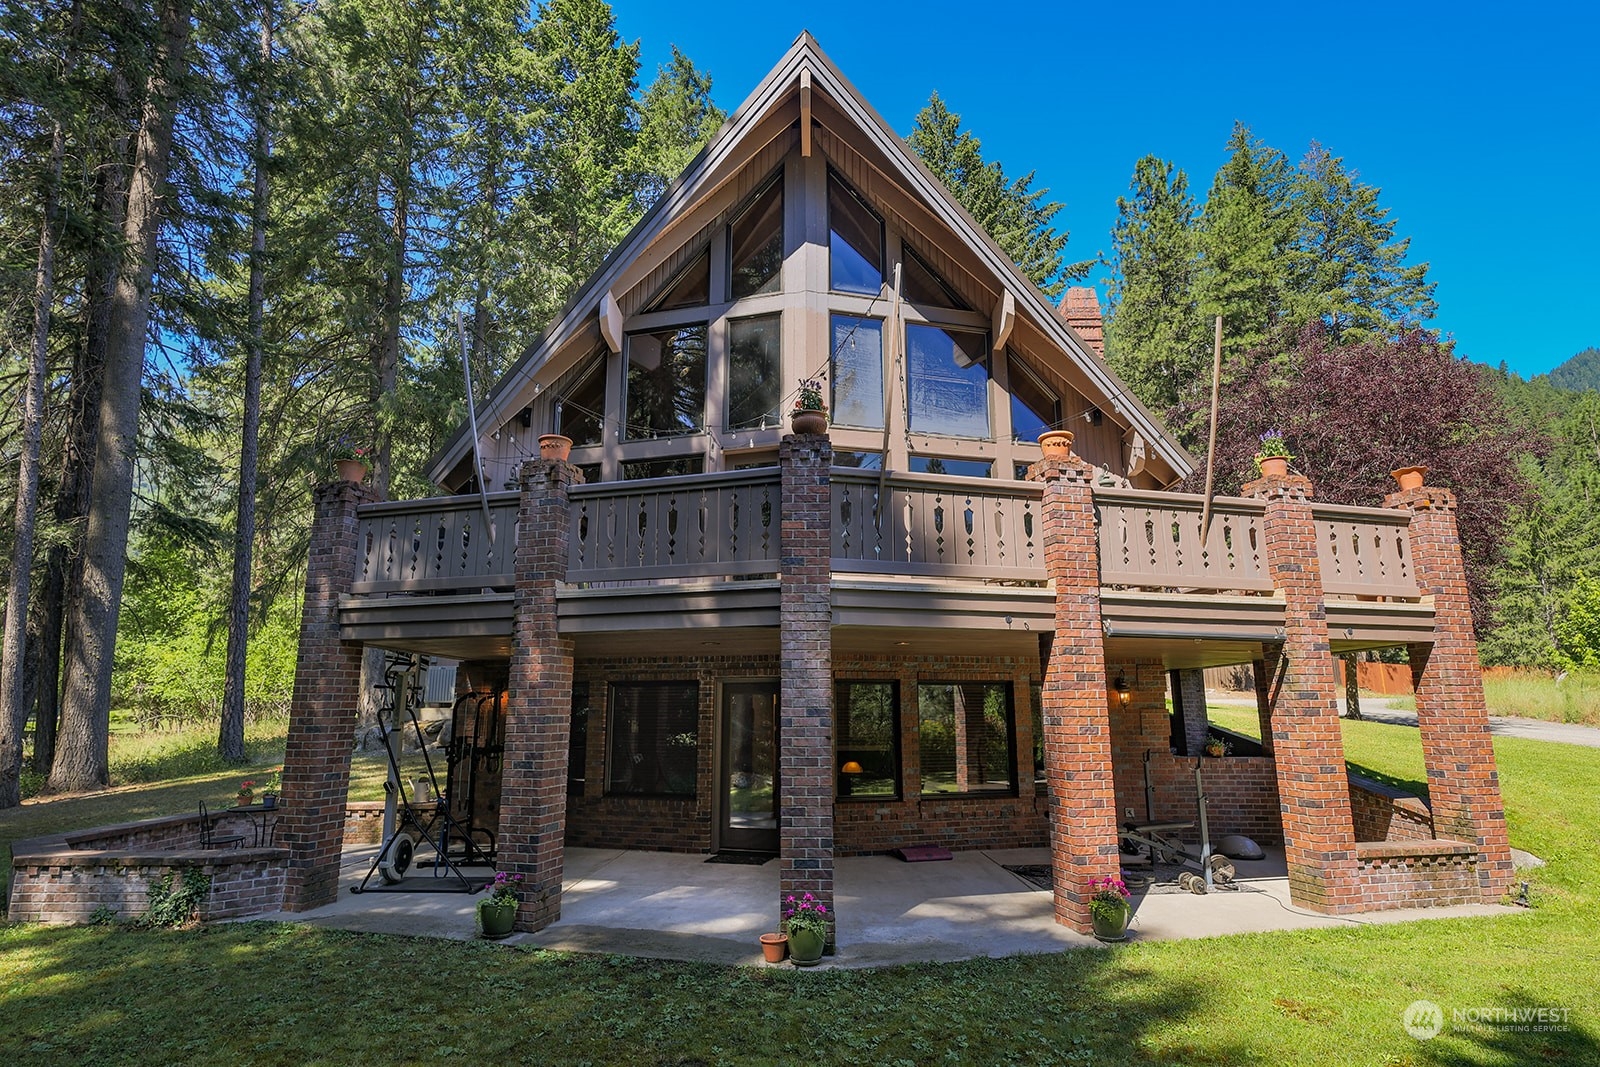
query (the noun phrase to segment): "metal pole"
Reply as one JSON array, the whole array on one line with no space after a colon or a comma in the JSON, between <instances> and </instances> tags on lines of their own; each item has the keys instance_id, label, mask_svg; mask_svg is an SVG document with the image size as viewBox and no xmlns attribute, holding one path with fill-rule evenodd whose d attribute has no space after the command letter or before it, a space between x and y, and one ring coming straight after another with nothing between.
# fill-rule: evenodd
<instances>
[{"instance_id":1,"label":"metal pole","mask_svg":"<svg viewBox=\"0 0 1600 1067\"><path fill-rule=\"evenodd\" d=\"M1201 542L1203 546L1208 534L1212 507L1216 442L1217 438L1223 320L1219 314L1215 320L1214 356L1210 398L1210 421L1206 468L1205 490L1202 517Z\"/></svg>"},{"instance_id":2,"label":"metal pole","mask_svg":"<svg viewBox=\"0 0 1600 1067\"><path fill-rule=\"evenodd\" d=\"M494 545L495 537L484 481L484 473L479 444L479 433L476 418L472 376L467 346L463 312L457 311L458 334L463 366L467 406L476 480L484 524L490 544Z\"/></svg>"},{"instance_id":3,"label":"metal pole","mask_svg":"<svg viewBox=\"0 0 1600 1067\"><path fill-rule=\"evenodd\" d=\"M1198 817L1201 840L1201 863L1206 887L1208 891L1213 887L1213 874L1211 864L1211 843L1209 837L1207 813L1207 800L1203 787L1203 780L1201 768L1201 760L1197 757L1195 765L1195 778L1198 803Z\"/></svg>"}]
</instances>

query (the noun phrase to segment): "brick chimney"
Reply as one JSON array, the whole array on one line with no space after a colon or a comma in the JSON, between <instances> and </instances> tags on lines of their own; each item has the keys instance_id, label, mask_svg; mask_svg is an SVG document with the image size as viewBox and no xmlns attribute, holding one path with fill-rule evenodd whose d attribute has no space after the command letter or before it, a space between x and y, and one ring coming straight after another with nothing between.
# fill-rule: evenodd
<instances>
[{"instance_id":1,"label":"brick chimney","mask_svg":"<svg viewBox=\"0 0 1600 1067\"><path fill-rule=\"evenodd\" d=\"M1073 287L1068 289L1058 310L1062 318L1099 357L1104 358L1104 326L1096 289L1092 287Z\"/></svg>"}]
</instances>

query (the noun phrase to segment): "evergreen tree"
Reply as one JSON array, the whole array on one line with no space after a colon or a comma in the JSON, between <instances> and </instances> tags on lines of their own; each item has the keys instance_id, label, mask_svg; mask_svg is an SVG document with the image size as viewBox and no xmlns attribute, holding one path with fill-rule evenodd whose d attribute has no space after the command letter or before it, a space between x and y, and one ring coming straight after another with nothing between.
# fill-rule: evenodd
<instances>
[{"instance_id":1,"label":"evergreen tree","mask_svg":"<svg viewBox=\"0 0 1600 1067\"><path fill-rule=\"evenodd\" d=\"M1290 319L1294 326L1320 320L1333 342L1394 338L1432 318L1436 309L1435 284L1427 280L1427 263L1405 265L1410 238L1395 239L1395 223L1378 203L1379 189L1359 181L1357 172L1347 170L1341 160L1313 141L1294 178L1296 233L1289 290Z\"/></svg>"},{"instance_id":2,"label":"evergreen tree","mask_svg":"<svg viewBox=\"0 0 1600 1067\"><path fill-rule=\"evenodd\" d=\"M1063 257L1069 234L1056 231L1051 223L1063 205L1047 201L1048 188L1033 189L1034 171L1011 181L998 162L984 162L978 137L960 128L960 115L951 112L936 91L917 117L906 142L1028 278L1048 296L1059 299L1069 282L1086 276L1091 263L1068 264Z\"/></svg>"},{"instance_id":3,"label":"evergreen tree","mask_svg":"<svg viewBox=\"0 0 1600 1067\"><path fill-rule=\"evenodd\" d=\"M727 118L711 99L711 77L697 69L691 60L673 45L671 62L662 66L638 105L639 129L631 168L637 176L636 211L641 214L656 201L671 181L676 178Z\"/></svg>"},{"instance_id":4,"label":"evergreen tree","mask_svg":"<svg viewBox=\"0 0 1600 1067\"><path fill-rule=\"evenodd\" d=\"M1291 197L1292 168L1283 153L1252 138L1248 126L1236 124L1228 142L1229 157L1218 171L1197 221L1195 232L1196 265L1195 286L1201 321L1210 323L1218 314L1224 318L1224 354L1226 359L1264 345L1282 319L1290 285L1287 256L1295 234L1294 209Z\"/></svg>"},{"instance_id":5,"label":"evergreen tree","mask_svg":"<svg viewBox=\"0 0 1600 1067\"><path fill-rule=\"evenodd\" d=\"M1184 172L1151 155L1138 160L1128 196L1117 199L1118 216L1113 229L1113 277L1109 293L1110 309L1106 325L1107 356L1110 363L1145 404L1159 411L1169 409L1194 391L1208 392L1210 356L1208 341L1210 334L1199 311L1195 285L1194 208Z\"/></svg>"}]
</instances>

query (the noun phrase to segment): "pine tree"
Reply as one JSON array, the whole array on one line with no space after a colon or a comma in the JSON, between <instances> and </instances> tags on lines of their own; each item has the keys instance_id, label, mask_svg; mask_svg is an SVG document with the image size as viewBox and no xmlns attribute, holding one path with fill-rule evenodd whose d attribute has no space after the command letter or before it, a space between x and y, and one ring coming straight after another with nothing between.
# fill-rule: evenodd
<instances>
[{"instance_id":1,"label":"pine tree","mask_svg":"<svg viewBox=\"0 0 1600 1067\"><path fill-rule=\"evenodd\" d=\"M1433 296L1435 285L1427 280L1427 263L1405 265L1410 238L1395 239L1395 223L1378 203L1379 189L1360 182L1357 172L1347 170L1341 160L1313 141L1293 180L1297 227L1290 284L1290 319L1295 326L1320 320L1333 342L1391 339L1432 318L1437 306Z\"/></svg>"},{"instance_id":2,"label":"pine tree","mask_svg":"<svg viewBox=\"0 0 1600 1067\"><path fill-rule=\"evenodd\" d=\"M1151 155L1138 160L1128 196L1117 199L1118 215L1113 231L1113 273L1106 333L1108 360L1142 402L1158 411L1170 409L1193 390L1206 390L1209 382L1208 336L1196 298L1193 227L1195 210L1184 172Z\"/></svg>"},{"instance_id":3,"label":"pine tree","mask_svg":"<svg viewBox=\"0 0 1600 1067\"><path fill-rule=\"evenodd\" d=\"M1252 138L1248 127L1236 123L1228 142L1229 157L1217 172L1195 228L1196 267L1195 286L1201 321L1210 322L1219 314L1224 318L1224 354L1226 359L1263 346L1282 319L1289 288L1288 255L1294 235L1294 206L1290 199L1292 168L1283 153Z\"/></svg>"},{"instance_id":4,"label":"pine tree","mask_svg":"<svg viewBox=\"0 0 1600 1067\"><path fill-rule=\"evenodd\" d=\"M1046 200L1048 188L1033 189L1034 171L1011 181L998 162L984 163L979 138L960 128L960 115L951 112L936 91L917 117L906 142L1028 278L1050 298L1060 297L1069 282L1086 276L1091 263L1068 264L1063 257L1069 234L1056 231L1051 223L1063 205Z\"/></svg>"},{"instance_id":5,"label":"pine tree","mask_svg":"<svg viewBox=\"0 0 1600 1067\"><path fill-rule=\"evenodd\" d=\"M660 66L657 76L638 103L639 130L631 166L637 180L635 211L643 214L723 123L727 115L711 101L711 79L674 45L670 63Z\"/></svg>"}]
</instances>

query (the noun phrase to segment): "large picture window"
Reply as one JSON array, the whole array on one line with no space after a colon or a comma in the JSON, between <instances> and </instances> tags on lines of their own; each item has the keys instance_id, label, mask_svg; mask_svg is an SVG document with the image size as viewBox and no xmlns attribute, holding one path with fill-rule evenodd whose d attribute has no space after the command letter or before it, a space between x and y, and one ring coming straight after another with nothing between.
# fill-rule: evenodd
<instances>
[{"instance_id":1,"label":"large picture window","mask_svg":"<svg viewBox=\"0 0 1600 1067\"><path fill-rule=\"evenodd\" d=\"M758 294L780 292L784 248L783 229L783 186L781 179L771 182L729 226L729 278L730 298L735 300Z\"/></svg>"},{"instance_id":2,"label":"large picture window","mask_svg":"<svg viewBox=\"0 0 1600 1067\"><path fill-rule=\"evenodd\" d=\"M837 683L835 691L835 713L837 794L841 797L894 797L899 795L899 725L897 684L889 681L845 681Z\"/></svg>"},{"instance_id":3,"label":"large picture window","mask_svg":"<svg viewBox=\"0 0 1600 1067\"><path fill-rule=\"evenodd\" d=\"M832 400L831 422L840 426L869 429L882 429L884 416L882 337L882 320L835 314L831 318L830 336Z\"/></svg>"},{"instance_id":4,"label":"large picture window","mask_svg":"<svg viewBox=\"0 0 1600 1067\"><path fill-rule=\"evenodd\" d=\"M628 370L625 436L629 439L644 439L692 433L703 429L707 376L707 327L703 322L654 332L631 334L627 337Z\"/></svg>"},{"instance_id":5,"label":"large picture window","mask_svg":"<svg viewBox=\"0 0 1600 1067\"><path fill-rule=\"evenodd\" d=\"M610 686L607 787L608 794L679 796L694 797L696 790L699 710L698 683L692 682L618 682Z\"/></svg>"},{"instance_id":6,"label":"large picture window","mask_svg":"<svg viewBox=\"0 0 1600 1067\"><path fill-rule=\"evenodd\" d=\"M1014 728L1014 707L1009 683L926 683L918 686L922 791L924 795L1008 792L1015 790Z\"/></svg>"},{"instance_id":7,"label":"large picture window","mask_svg":"<svg viewBox=\"0 0 1600 1067\"><path fill-rule=\"evenodd\" d=\"M909 425L912 431L973 438L989 438L990 431L986 334L913 323L906 326Z\"/></svg>"},{"instance_id":8,"label":"large picture window","mask_svg":"<svg viewBox=\"0 0 1600 1067\"><path fill-rule=\"evenodd\" d=\"M781 376L781 314L772 314L754 317L730 320L728 324L729 356L727 429L778 426Z\"/></svg>"}]
</instances>

